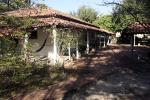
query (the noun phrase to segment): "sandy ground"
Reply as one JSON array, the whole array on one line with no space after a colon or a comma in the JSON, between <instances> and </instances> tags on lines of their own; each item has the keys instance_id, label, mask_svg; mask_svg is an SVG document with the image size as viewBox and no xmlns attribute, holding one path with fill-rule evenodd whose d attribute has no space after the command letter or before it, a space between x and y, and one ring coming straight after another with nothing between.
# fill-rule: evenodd
<instances>
[{"instance_id":1,"label":"sandy ground","mask_svg":"<svg viewBox=\"0 0 150 100\"><path fill-rule=\"evenodd\" d=\"M149 62L142 59L142 58L146 57L146 53L149 49L145 47L136 47L134 51L134 55L132 57L130 50L130 46L124 45L112 45L107 48L107 49L97 53L93 56L90 58L87 69L94 68L92 69L93 77L94 75L97 79L89 84L85 85L78 89L70 91L69 92L65 94L64 100L150 100L150 66ZM81 62L80 64L76 62L74 66L71 67L75 68L79 68L84 66L85 64L84 60L77 62ZM84 76L88 74L92 74L87 72ZM86 64L87 62L89 60L86 60ZM101 73L106 73L107 74L103 74Z\"/></svg>"},{"instance_id":2,"label":"sandy ground","mask_svg":"<svg viewBox=\"0 0 150 100\"><path fill-rule=\"evenodd\" d=\"M13 100L150 100L150 65L149 60L142 59L147 57L147 55L146 55L150 48L146 47L136 47L134 51L134 55L132 57L131 53L130 46L126 45L110 45L106 48L103 48L103 49L96 52L93 52L78 60L77 60L65 65L65 71L67 77L69 77L65 80L59 83L41 90L30 92L32 93L24 93L18 96L14 97L13 96Z\"/></svg>"}]
</instances>

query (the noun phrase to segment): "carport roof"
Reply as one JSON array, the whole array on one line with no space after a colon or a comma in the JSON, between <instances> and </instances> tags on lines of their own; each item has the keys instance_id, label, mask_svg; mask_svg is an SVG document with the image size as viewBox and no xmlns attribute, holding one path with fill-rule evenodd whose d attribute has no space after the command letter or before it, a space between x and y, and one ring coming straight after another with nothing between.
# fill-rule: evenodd
<instances>
[{"instance_id":1,"label":"carport roof","mask_svg":"<svg viewBox=\"0 0 150 100\"><path fill-rule=\"evenodd\" d=\"M143 23L135 22L135 23L128 25L122 32L122 33L129 34L141 34L150 33L150 23Z\"/></svg>"}]
</instances>

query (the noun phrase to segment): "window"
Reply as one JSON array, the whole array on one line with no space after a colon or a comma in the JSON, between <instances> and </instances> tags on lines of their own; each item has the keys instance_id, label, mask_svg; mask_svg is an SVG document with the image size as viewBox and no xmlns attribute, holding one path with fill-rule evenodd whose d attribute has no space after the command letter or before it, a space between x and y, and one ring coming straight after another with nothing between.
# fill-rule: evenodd
<instances>
[{"instance_id":1,"label":"window","mask_svg":"<svg viewBox=\"0 0 150 100\"><path fill-rule=\"evenodd\" d=\"M37 39L37 30L33 30L31 33L29 38L32 39Z\"/></svg>"}]
</instances>

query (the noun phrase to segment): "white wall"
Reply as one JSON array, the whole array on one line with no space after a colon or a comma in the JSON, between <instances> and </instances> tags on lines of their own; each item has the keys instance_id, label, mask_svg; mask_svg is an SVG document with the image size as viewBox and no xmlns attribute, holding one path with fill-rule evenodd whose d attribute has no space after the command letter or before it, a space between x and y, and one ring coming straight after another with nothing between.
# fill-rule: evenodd
<instances>
[{"instance_id":1,"label":"white wall","mask_svg":"<svg viewBox=\"0 0 150 100\"><path fill-rule=\"evenodd\" d=\"M34 52L33 55L38 56L45 57L43 56L48 56L48 52L52 52L53 50L53 41L51 36L53 35L50 33L50 36L49 36L47 41L43 49L39 52L35 53L34 51L38 50L40 47L41 49L42 43L43 45L45 38L46 40L47 34L44 30L40 29L38 29L37 32L37 39L29 39L29 43L31 44L32 51Z\"/></svg>"}]
</instances>

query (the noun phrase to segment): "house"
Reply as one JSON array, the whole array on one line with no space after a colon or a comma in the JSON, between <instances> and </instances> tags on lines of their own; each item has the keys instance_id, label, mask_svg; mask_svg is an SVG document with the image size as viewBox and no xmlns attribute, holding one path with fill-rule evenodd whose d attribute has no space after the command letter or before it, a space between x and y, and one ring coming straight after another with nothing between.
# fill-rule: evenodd
<instances>
[{"instance_id":1,"label":"house","mask_svg":"<svg viewBox=\"0 0 150 100\"><path fill-rule=\"evenodd\" d=\"M94 42L97 36L98 35L102 35L104 39L103 45L105 45L108 37L111 35L112 35L112 33L100 28L96 26L81 20L73 17L67 14L60 12L56 10L47 8L43 9L37 8L22 8L24 9L20 9L4 13L7 14L9 16L13 16L22 18L25 17L30 17L37 20L39 22L37 23L32 25L32 26L28 32L30 34L25 34L24 39L25 40L19 40L20 42L23 41L24 45L24 51L25 49L27 44L30 43L32 48L33 54L34 55L42 57L47 57L52 60L55 62L53 63L55 63L59 56L59 51L58 42L57 38L58 34L73 34L77 37L80 34L84 34L84 36L83 40L85 40L86 44L86 52L89 53L90 48ZM76 57L78 60L79 56L79 40L76 40L76 47L75 45L76 51ZM68 50L69 60L71 55L70 52L70 44L72 43L68 43ZM2 32L5 29L1 29L0 32L5 34L6 32ZM10 34L10 32L7 32L8 33ZM8 30L6 30L6 31L10 31Z\"/></svg>"}]
</instances>

